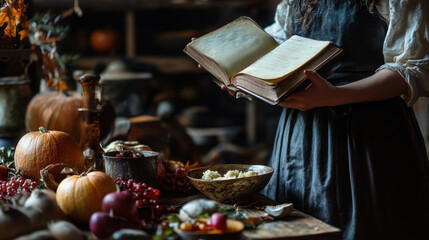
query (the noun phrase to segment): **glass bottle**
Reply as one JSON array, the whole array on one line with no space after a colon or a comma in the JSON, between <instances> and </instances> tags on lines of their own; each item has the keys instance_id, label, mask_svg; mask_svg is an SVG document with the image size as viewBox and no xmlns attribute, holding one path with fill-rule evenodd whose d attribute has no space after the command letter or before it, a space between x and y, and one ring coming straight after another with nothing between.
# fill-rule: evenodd
<instances>
[{"instance_id":1,"label":"glass bottle","mask_svg":"<svg viewBox=\"0 0 429 240\"><path fill-rule=\"evenodd\" d=\"M83 107L77 110L82 113L80 147L81 145L84 154L86 167L89 169L104 171L104 162L102 154L105 152L100 145L100 127L99 118L101 106L101 99L100 76L89 74L85 74L79 78L78 82L82 85L83 95Z\"/></svg>"}]
</instances>

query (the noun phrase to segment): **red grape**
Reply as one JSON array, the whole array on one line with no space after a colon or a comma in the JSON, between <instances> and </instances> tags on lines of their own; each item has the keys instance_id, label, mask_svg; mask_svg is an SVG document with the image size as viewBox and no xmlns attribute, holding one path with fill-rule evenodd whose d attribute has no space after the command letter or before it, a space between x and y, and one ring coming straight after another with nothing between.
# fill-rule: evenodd
<instances>
[{"instance_id":1,"label":"red grape","mask_svg":"<svg viewBox=\"0 0 429 240\"><path fill-rule=\"evenodd\" d=\"M131 158L129 157L133 158L144 157L144 154L138 151L122 151L118 153L114 156L117 157L124 157Z\"/></svg>"},{"instance_id":2,"label":"red grape","mask_svg":"<svg viewBox=\"0 0 429 240\"><path fill-rule=\"evenodd\" d=\"M133 179L126 179L119 177L115 179L115 182L119 187L122 192L128 192L132 196L133 204L137 207L138 211L138 215L139 221L132 221L132 218L127 218L127 223L122 224L130 225L140 228L147 230L154 230L153 227L157 225L156 223L161 221L161 218L164 213L171 213L176 211L175 207L163 206L160 204L159 197L161 194L161 190L153 187L154 186L149 186L145 183L136 181Z\"/></svg>"}]
</instances>

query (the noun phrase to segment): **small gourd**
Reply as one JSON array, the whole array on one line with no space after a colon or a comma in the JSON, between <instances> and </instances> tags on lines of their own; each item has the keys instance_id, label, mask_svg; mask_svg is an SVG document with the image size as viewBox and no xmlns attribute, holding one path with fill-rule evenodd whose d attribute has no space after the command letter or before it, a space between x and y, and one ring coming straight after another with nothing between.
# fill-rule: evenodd
<instances>
[{"instance_id":1,"label":"small gourd","mask_svg":"<svg viewBox=\"0 0 429 240\"><path fill-rule=\"evenodd\" d=\"M94 171L86 174L74 175L65 178L58 186L56 194L57 204L64 213L74 221L84 223L88 223L93 212L101 211L101 204L104 197L108 193L116 191L116 185L113 179L105 173L100 171Z\"/></svg>"}]
</instances>

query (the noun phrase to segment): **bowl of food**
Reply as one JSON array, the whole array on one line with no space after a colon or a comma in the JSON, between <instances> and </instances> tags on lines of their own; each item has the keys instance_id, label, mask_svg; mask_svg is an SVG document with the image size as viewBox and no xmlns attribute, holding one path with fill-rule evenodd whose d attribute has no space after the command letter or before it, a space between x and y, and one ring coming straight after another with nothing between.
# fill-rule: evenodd
<instances>
[{"instance_id":1,"label":"bowl of food","mask_svg":"<svg viewBox=\"0 0 429 240\"><path fill-rule=\"evenodd\" d=\"M227 219L217 216L222 216L221 214L215 213L208 219L197 219L191 222L185 222L179 225L181 226L175 229L176 233L184 240L198 240L202 239L207 240L234 240L241 239L242 232L246 226L240 221L231 219ZM212 221L212 223L209 222Z\"/></svg>"},{"instance_id":2,"label":"bowl of food","mask_svg":"<svg viewBox=\"0 0 429 240\"><path fill-rule=\"evenodd\" d=\"M207 197L221 203L244 203L249 201L254 195L259 193L268 183L275 169L262 165L230 164L220 164L211 166L197 168L188 171L187 175L194 187Z\"/></svg>"},{"instance_id":3,"label":"bowl of food","mask_svg":"<svg viewBox=\"0 0 429 240\"><path fill-rule=\"evenodd\" d=\"M125 179L133 179L139 182L144 182L150 186L155 187L156 185L157 169L157 162L159 154L158 152L145 150L126 150L124 151L113 151L104 153L103 155L105 166L105 171L108 175L114 179L121 177Z\"/></svg>"}]
</instances>

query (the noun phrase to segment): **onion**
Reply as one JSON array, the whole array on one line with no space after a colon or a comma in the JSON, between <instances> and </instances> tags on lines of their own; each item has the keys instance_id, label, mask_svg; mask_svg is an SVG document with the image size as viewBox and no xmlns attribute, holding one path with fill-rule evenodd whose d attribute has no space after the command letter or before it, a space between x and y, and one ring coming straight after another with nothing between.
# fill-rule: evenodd
<instances>
[{"instance_id":1,"label":"onion","mask_svg":"<svg viewBox=\"0 0 429 240\"><path fill-rule=\"evenodd\" d=\"M42 230L40 229L45 229L47 225L47 221L46 217L39 208L31 207L18 207L19 210L23 213L30 219L31 223L31 231Z\"/></svg>"},{"instance_id":2,"label":"onion","mask_svg":"<svg viewBox=\"0 0 429 240\"><path fill-rule=\"evenodd\" d=\"M51 190L45 189L37 189L33 190L30 196L25 202L24 207L31 207L39 209L45 216L47 221L58 220L62 218L61 210L59 208L56 202L55 194L56 193Z\"/></svg>"},{"instance_id":3,"label":"onion","mask_svg":"<svg viewBox=\"0 0 429 240\"><path fill-rule=\"evenodd\" d=\"M0 239L11 239L22 235L28 233L32 229L28 227L32 224L31 223L30 219L22 212L16 208L8 204L0 204Z\"/></svg>"},{"instance_id":4,"label":"onion","mask_svg":"<svg viewBox=\"0 0 429 240\"><path fill-rule=\"evenodd\" d=\"M49 231L45 229L46 230L42 230L34 232L30 234L24 235L17 238L14 240L57 240Z\"/></svg>"},{"instance_id":5,"label":"onion","mask_svg":"<svg viewBox=\"0 0 429 240\"><path fill-rule=\"evenodd\" d=\"M83 240L84 238L82 231L73 224L67 221L58 221L48 225L48 228L52 235L58 240Z\"/></svg>"}]
</instances>

